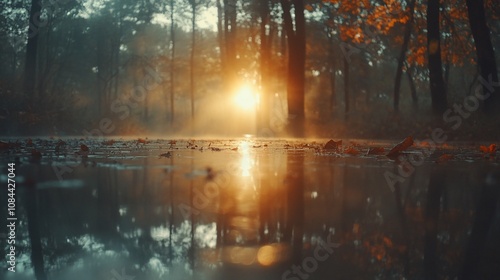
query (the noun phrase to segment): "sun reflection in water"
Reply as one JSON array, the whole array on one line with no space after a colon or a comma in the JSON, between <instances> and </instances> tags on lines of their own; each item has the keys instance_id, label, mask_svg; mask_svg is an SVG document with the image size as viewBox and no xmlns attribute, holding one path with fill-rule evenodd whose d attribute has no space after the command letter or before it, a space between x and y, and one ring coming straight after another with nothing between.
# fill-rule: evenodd
<instances>
[{"instance_id":1,"label":"sun reflection in water","mask_svg":"<svg viewBox=\"0 0 500 280\"><path fill-rule=\"evenodd\" d=\"M255 162L250 153L250 142L248 141L242 141L238 147L238 151L240 151L241 156L240 167L242 172L241 175L243 177L250 177L251 173L251 170L255 164Z\"/></svg>"}]
</instances>

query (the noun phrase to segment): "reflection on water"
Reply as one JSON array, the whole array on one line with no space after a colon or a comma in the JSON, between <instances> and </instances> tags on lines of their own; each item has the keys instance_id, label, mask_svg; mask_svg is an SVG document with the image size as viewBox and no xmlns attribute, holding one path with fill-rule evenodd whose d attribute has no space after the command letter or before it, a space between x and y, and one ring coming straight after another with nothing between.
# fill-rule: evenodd
<instances>
[{"instance_id":1,"label":"reflection on water","mask_svg":"<svg viewBox=\"0 0 500 280\"><path fill-rule=\"evenodd\" d=\"M498 177L485 175L494 165L477 166L466 162L440 167L428 162L417 168L413 176L391 189L383 176L385 171L396 170L394 162L376 157L341 157L319 154L303 147L284 146L284 142L258 142L249 138L239 141L187 144L188 148L172 149L172 157L157 157L164 152L161 141L156 149L134 149L122 156L109 156L105 150L78 166L61 181L57 180L52 166L65 164L56 158L51 162L29 163L22 158L16 173L22 180L17 190L19 223L17 234L18 261L16 274L4 273L5 279L135 279L401 279L437 279L446 276L451 280L462 273L485 279L498 275L499 243L494 237L500 230L498 207ZM340 246L319 255L328 242L337 242ZM480 213L484 219L477 219L474 213ZM6 213L6 205L1 204L2 213ZM2 202L7 192L2 188ZM2 256L2 269L7 260Z\"/></svg>"}]
</instances>

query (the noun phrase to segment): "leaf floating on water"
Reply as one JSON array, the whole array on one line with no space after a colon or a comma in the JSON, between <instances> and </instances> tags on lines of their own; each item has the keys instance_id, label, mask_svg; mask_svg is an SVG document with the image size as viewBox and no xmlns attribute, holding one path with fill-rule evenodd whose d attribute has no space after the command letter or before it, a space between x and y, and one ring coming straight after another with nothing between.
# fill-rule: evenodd
<instances>
[{"instance_id":1,"label":"leaf floating on water","mask_svg":"<svg viewBox=\"0 0 500 280\"><path fill-rule=\"evenodd\" d=\"M103 145L108 146L112 146L116 141L112 139L107 141L102 142Z\"/></svg>"},{"instance_id":2,"label":"leaf floating on water","mask_svg":"<svg viewBox=\"0 0 500 280\"><path fill-rule=\"evenodd\" d=\"M482 151L485 155L487 154L494 155L496 151L496 144L492 144L488 146L485 146L481 145L480 147L481 153Z\"/></svg>"},{"instance_id":3,"label":"leaf floating on water","mask_svg":"<svg viewBox=\"0 0 500 280\"><path fill-rule=\"evenodd\" d=\"M169 158L173 155L172 154L169 150L169 152L160 154L159 158L160 157L164 157Z\"/></svg>"},{"instance_id":4,"label":"leaf floating on water","mask_svg":"<svg viewBox=\"0 0 500 280\"><path fill-rule=\"evenodd\" d=\"M81 152L89 152L89 150L88 146L84 145L86 144L81 144L80 147Z\"/></svg>"},{"instance_id":5,"label":"leaf floating on water","mask_svg":"<svg viewBox=\"0 0 500 280\"><path fill-rule=\"evenodd\" d=\"M342 140L337 141L331 140L330 140L325 144L324 149L327 150L339 150L341 148L342 144Z\"/></svg>"},{"instance_id":6,"label":"leaf floating on water","mask_svg":"<svg viewBox=\"0 0 500 280\"><path fill-rule=\"evenodd\" d=\"M409 136L404 139L404 140L393 147L386 156L392 158L396 157L401 153L413 145L414 141L412 137L413 136Z\"/></svg>"},{"instance_id":7,"label":"leaf floating on water","mask_svg":"<svg viewBox=\"0 0 500 280\"><path fill-rule=\"evenodd\" d=\"M4 142L0 141L0 150L6 150L10 149L19 148L21 146L20 143L16 142L14 143L8 142Z\"/></svg>"},{"instance_id":8,"label":"leaf floating on water","mask_svg":"<svg viewBox=\"0 0 500 280\"><path fill-rule=\"evenodd\" d=\"M446 162L454 158L454 155L448 154L444 154L440 156L436 161L437 163L441 163Z\"/></svg>"},{"instance_id":9,"label":"leaf floating on water","mask_svg":"<svg viewBox=\"0 0 500 280\"><path fill-rule=\"evenodd\" d=\"M348 147L344 152L345 154L354 155L358 155L359 153L359 151L353 147Z\"/></svg>"},{"instance_id":10,"label":"leaf floating on water","mask_svg":"<svg viewBox=\"0 0 500 280\"><path fill-rule=\"evenodd\" d=\"M39 161L42 157L42 156L41 152L35 149L34 148L31 152L31 159L34 161Z\"/></svg>"},{"instance_id":11,"label":"leaf floating on water","mask_svg":"<svg viewBox=\"0 0 500 280\"><path fill-rule=\"evenodd\" d=\"M385 149L382 147L371 147L373 148L369 148L369 151L368 149L367 155L381 155L385 154Z\"/></svg>"}]
</instances>

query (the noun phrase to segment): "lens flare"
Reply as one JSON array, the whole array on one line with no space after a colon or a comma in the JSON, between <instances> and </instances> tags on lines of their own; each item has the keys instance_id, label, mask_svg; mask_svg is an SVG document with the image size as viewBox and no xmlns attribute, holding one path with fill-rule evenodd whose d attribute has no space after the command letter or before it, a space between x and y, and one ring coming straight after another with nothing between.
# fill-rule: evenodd
<instances>
[{"instance_id":1,"label":"lens flare","mask_svg":"<svg viewBox=\"0 0 500 280\"><path fill-rule=\"evenodd\" d=\"M237 92L234 100L237 106L242 109L246 110L250 110L255 109L257 104L258 104L258 97L253 91L251 87L247 85L243 85Z\"/></svg>"}]
</instances>

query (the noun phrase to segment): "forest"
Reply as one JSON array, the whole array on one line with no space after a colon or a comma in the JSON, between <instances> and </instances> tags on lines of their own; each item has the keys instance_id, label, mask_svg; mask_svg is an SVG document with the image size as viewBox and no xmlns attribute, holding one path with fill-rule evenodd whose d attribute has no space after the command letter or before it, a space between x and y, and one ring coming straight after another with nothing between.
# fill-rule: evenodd
<instances>
[{"instance_id":1,"label":"forest","mask_svg":"<svg viewBox=\"0 0 500 280\"><path fill-rule=\"evenodd\" d=\"M246 134L277 137L286 135L326 137L398 138L411 134L424 135L436 122L459 141L478 137L472 131L480 127L483 137L490 139L498 137L498 58L494 46L499 46L500 8L497 1L395 1L391 0L367 1L318 0L314 1L189 0L99 1L28 1L14 0L1 2L0 91L1 99L0 121L3 135L104 136L121 135L207 135L230 136Z\"/></svg>"},{"instance_id":2,"label":"forest","mask_svg":"<svg viewBox=\"0 0 500 280\"><path fill-rule=\"evenodd\" d=\"M48 0L0 0L0 280L156 280L161 279L202 280L447 279L500 279L500 83L499 78L500 2L496 0Z\"/></svg>"}]
</instances>

